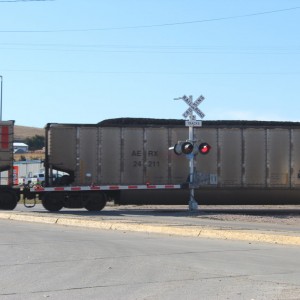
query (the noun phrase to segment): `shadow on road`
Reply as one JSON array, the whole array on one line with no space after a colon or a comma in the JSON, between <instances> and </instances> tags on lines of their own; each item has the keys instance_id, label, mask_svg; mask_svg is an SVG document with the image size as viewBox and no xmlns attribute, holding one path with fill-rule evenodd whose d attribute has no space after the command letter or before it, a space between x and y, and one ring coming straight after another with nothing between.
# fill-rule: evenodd
<instances>
[{"instance_id":1,"label":"shadow on road","mask_svg":"<svg viewBox=\"0 0 300 300\"><path fill-rule=\"evenodd\" d=\"M209 217L221 215L250 216L268 216L278 218L300 217L300 208L264 208L266 207L249 208L245 207L241 208L228 207L212 208L206 207L197 209L199 211L191 212L186 208L177 208L173 206L172 208L160 208L157 206L154 208L146 208L142 206L139 207L135 206L130 208L122 206L107 206L104 210L95 212L87 211L83 209L65 209L54 213L59 215L90 216L116 217L125 216L139 216L170 217ZM49 213L48 211L38 210L39 213Z\"/></svg>"}]
</instances>

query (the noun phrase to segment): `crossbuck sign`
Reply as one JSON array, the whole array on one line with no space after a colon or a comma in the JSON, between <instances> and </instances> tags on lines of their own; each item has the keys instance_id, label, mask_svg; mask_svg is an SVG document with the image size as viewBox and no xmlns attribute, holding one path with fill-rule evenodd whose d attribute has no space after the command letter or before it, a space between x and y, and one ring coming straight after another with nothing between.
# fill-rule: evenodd
<instances>
[{"instance_id":1,"label":"crossbuck sign","mask_svg":"<svg viewBox=\"0 0 300 300\"><path fill-rule=\"evenodd\" d=\"M184 95L181 99L185 101L189 106L189 108L183 113L183 117L186 118L187 118L193 114L193 110L202 120L205 116L205 115L198 107L199 104L205 99L202 95L197 98L195 102L193 102L193 97L191 96L188 97Z\"/></svg>"}]
</instances>

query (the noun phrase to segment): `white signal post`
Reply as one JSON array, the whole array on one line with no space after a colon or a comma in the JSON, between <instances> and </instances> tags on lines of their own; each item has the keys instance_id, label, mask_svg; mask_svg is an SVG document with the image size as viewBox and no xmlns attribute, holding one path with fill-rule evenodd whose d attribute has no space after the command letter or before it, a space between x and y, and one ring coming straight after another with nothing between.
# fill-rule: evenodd
<instances>
[{"instance_id":1,"label":"white signal post","mask_svg":"<svg viewBox=\"0 0 300 300\"><path fill-rule=\"evenodd\" d=\"M196 120L196 115L195 117L194 112L202 119L203 119L205 115L198 107L199 104L205 100L204 96L199 96L193 103L193 96L191 96L187 97L186 95L183 96L178 98L174 98L174 100L183 100L184 102L188 104L189 108L182 114L185 119L189 118L189 120L186 120L185 125L189 127L189 141L193 142L193 144L195 140L194 135L194 127L201 127L202 125L202 121L200 121ZM191 211L197 211L198 209L198 204L195 198L194 194L195 194L193 185L194 177L194 154L191 154L191 156L189 160L189 164L190 172L189 179L190 187L189 185L190 190L189 209Z\"/></svg>"}]
</instances>

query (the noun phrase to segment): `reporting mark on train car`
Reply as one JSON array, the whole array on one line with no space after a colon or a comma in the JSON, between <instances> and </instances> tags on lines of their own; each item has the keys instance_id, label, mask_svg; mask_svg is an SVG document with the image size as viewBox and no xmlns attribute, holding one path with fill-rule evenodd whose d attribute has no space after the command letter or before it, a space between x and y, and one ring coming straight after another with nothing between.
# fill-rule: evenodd
<instances>
[{"instance_id":1,"label":"reporting mark on train car","mask_svg":"<svg viewBox=\"0 0 300 300\"><path fill-rule=\"evenodd\" d=\"M139 157L143 156L143 151L141 150L132 150L131 156L135 157ZM156 150L148 150L147 152L147 156L150 157L158 157L158 151Z\"/></svg>"},{"instance_id":2,"label":"reporting mark on train car","mask_svg":"<svg viewBox=\"0 0 300 300\"><path fill-rule=\"evenodd\" d=\"M147 153L148 156L151 157L157 157L158 155L158 151L149 150Z\"/></svg>"},{"instance_id":3,"label":"reporting mark on train car","mask_svg":"<svg viewBox=\"0 0 300 300\"><path fill-rule=\"evenodd\" d=\"M131 156L136 156L134 157L139 156L137 157L142 156L142 151L140 150L133 150Z\"/></svg>"}]
</instances>

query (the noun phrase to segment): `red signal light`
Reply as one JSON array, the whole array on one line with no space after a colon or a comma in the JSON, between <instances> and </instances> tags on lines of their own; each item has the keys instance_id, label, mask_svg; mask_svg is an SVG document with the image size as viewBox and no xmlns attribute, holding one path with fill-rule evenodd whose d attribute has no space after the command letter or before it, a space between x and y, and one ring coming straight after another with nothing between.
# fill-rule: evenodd
<instances>
[{"instance_id":1,"label":"red signal light","mask_svg":"<svg viewBox=\"0 0 300 300\"><path fill-rule=\"evenodd\" d=\"M211 146L207 143L201 143L199 146L199 151L200 153L206 155L204 154L208 154L211 148Z\"/></svg>"}]
</instances>

